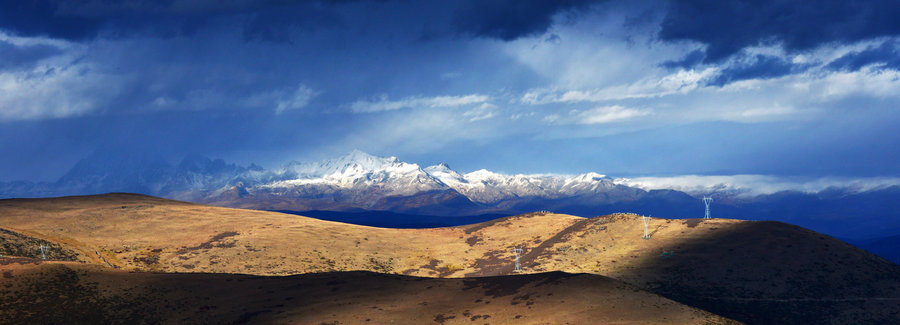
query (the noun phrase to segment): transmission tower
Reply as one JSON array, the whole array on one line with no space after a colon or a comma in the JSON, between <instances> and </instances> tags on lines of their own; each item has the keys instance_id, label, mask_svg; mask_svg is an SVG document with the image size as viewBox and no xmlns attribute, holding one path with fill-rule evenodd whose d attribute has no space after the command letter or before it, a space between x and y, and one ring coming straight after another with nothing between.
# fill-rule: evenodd
<instances>
[{"instance_id":1,"label":"transmission tower","mask_svg":"<svg viewBox=\"0 0 900 325\"><path fill-rule=\"evenodd\" d=\"M39 247L40 251L41 251L41 255L42 259L46 260L46 251L49 247L43 244L42 243Z\"/></svg>"},{"instance_id":2,"label":"transmission tower","mask_svg":"<svg viewBox=\"0 0 900 325\"><path fill-rule=\"evenodd\" d=\"M513 251L515 255L515 267L514 271L517 272L521 272L522 270L520 264L520 255L523 251L523 249L516 247L513 250Z\"/></svg>"},{"instance_id":3,"label":"transmission tower","mask_svg":"<svg viewBox=\"0 0 900 325\"><path fill-rule=\"evenodd\" d=\"M711 197L703 197L702 201L704 202L705 208L705 212L704 219L711 219L710 209L710 205L713 200Z\"/></svg>"},{"instance_id":4,"label":"transmission tower","mask_svg":"<svg viewBox=\"0 0 900 325\"><path fill-rule=\"evenodd\" d=\"M649 228L650 221L652 217L648 216L642 216L642 220L644 225L644 234L642 238L646 240L650 239Z\"/></svg>"}]
</instances>

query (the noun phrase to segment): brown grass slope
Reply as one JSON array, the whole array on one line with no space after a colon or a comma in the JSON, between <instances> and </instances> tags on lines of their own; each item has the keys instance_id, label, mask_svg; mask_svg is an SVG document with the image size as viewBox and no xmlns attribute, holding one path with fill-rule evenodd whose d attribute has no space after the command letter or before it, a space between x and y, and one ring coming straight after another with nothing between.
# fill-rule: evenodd
<instances>
[{"instance_id":1,"label":"brown grass slope","mask_svg":"<svg viewBox=\"0 0 900 325\"><path fill-rule=\"evenodd\" d=\"M343 224L270 212L213 207L128 194L33 200L0 200L0 227L69 245L75 250L95 254L92 262L136 271L243 273L262 275L283 275L314 272L359 270L432 277L466 277L507 275L513 271L513 247L525 248L521 261L526 273L557 271L605 275L721 315L751 323L900 323L900 267L828 236L779 222L754 222L722 219L702 220L651 220L651 239L642 239L643 226L638 215L620 214L590 218L548 213L513 216L470 226L430 229L385 229Z\"/></svg>"},{"instance_id":2,"label":"brown grass slope","mask_svg":"<svg viewBox=\"0 0 900 325\"><path fill-rule=\"evenodd\" d=\"M151 323L186 324L390 324L663 324L730 324L735 322L658 296L612 279L596 275L555 272L501 277L439 279L361 272L338 272L279 277L269 277L233 274L132 273L86 264L43 263L39 260L19 258L0 259L0 324L74 323L83 324L128 324Z\"/></svg>"},{"instance_id":3,"label":"brown grass slope","mask_svg":"<svg viewBox=\"0 0 900 325\"><path fill-rule=\"evenodd\" d=\"M489 226L478 229L467 227L424 229L387 229L352 225L272 212L214 207L130 194L111 194L98 196L69 197L54 199L0 200L0 227L61 243L91 258L93 262L129 270L184 272L243 273L263 275L285 275L315 272L361 270L424 276L463 276L467 274L496 275L506 274L504 267L510 263L512 246L525 246L542 242L583 218L563 215L524 215L492 221Z\"/></svg>"},{"instance_id":4,"label":"brown grass slope","mask_svg":"<svg viewBox=\"0 0 900 325\"><path fill-rule=\"evenodd\" d=\"M78 252L68 249L57 243L42 239L37 238L8 230L0 228L0 257L7 256L27 257L38 258L45 258L50 260L69 261L88 261L90 260L79 256ZM43 252L40 246L44 246Z\"/></svg>"}]
</instances>

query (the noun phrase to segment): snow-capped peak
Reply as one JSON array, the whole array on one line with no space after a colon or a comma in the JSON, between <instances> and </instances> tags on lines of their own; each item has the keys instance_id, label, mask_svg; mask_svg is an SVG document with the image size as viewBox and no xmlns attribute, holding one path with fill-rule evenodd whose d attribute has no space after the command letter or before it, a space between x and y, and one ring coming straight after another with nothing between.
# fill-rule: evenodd
<instances>
[{"instance_id":1,"label":"snow-capped peak","mask_svg":"<svg viewBox=\"0 0 900 325\"><path fill-rule=\"evenodd\" d=\"M376 189L390 195L410 195L415 193L440 189L445 189L446 185L423 170L416 164L401 162L395 157L378 157L358 150L354 150L344 156L319 162L309 163L292 163L286 166L280 173L280 180L262 186L272 188L288 188L309 185L318 185L331 186L347 189Z\"/></svg>"},{"instance_id":2,"label":"snow-capped peak","mask_svg":"<svg viewBox=\"0 0 900 325\"><path fill-rule=\"evenodd\" d=\"M441 164L430 166L425 168L424 171L430 175L438 179L449 186L454 187L453 183L454 184L463 183L467 182L464 176L453 170L445 163L439 163Z\"/></svg>"},{"instance_id":3,"label":"snow-capped peak","mask_svg":"<svg viewBox=\"0 0 900 325\"><path fill-rule=\"evenodd\" d=\"M588 173L577 175L571 179L572 181L583 182L595 182L605 180L612 181L612 179L603 174L601 174L594 172L588 172Z\"/></svg>"},{"instance_id":4,"label":"snow-capped peak","mask_svg":"<svg viewBox=\"0 0 900 325\"><path fill-rule=\"evenodd\" d=\"M393 156L385 157L378 157L356 149L355 149L345 155L332 160L330 161L344 165L355 165L361 168L370 170L384 168L388 168L389 166L401 164L416 165L399 162L397 158Z\"/></svg>"},{"instance_id":5,"label":"snow-capped peak","mask_svg":"<svg viewBox=\"0 0 900 325\"><path fill-rule=\"evenodd\" d=\"M418 165L399 162L396 157L380 157L374 156L359 150L353 150L347 154L339 157L318 162L307 163L293 162L284 167L285 172L293 173L295 177L304 178L312 178L323 177L331 175L349 175L379 170L400 169L417 169Z\"/></svg>"}]
</instances>

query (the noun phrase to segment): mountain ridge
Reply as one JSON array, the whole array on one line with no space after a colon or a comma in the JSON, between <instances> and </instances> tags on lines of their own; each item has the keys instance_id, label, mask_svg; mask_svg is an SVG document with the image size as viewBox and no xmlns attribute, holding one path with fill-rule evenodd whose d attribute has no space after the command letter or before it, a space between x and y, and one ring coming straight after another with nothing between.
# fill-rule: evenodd
<instances>
[{"instance_id":1,"label":"mountain ridge","mask_svg":"<svg viewBox=\"0 0 900 325\"><path fill-rule=\"evenodd\" d=\"M271 210L328 210L333 211L378 210L412 214L458 216L488 214L514 214L545 210L587 216L625 211L670 218L702 216L703 208L699 198L706 195L714 197L713 216L761 220L783 220L847 239L897 235L889 229L899 229L900 187L887 182L873 187L861 187L855 183L848 183L846 188L827 187L817 191L783 190L768 194L750 195L741 187L718 186L706 192L671 189L655 189L643 180L616 178L593 172L571 175L543 174L501 174L482 169L466 173L457 172L444 163L424 167L392 157L379 157L355 150L343 156L316 162L291 161L277 168L265 169L253 164L242 166L197 155L190 155L173 165L151 154L123 158L118 155L94 154L82 160L56 182L0 182L0 197L43 197L121 192L131 192L221 206Z\"/></svg>"}]
</instances>

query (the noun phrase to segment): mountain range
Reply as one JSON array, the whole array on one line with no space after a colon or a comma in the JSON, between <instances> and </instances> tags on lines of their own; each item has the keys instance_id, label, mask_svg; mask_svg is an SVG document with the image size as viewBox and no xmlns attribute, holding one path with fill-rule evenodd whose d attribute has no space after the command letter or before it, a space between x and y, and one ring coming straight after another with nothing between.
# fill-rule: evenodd
<instances>
[{"instance_id":1,"label":"mountain range","mask_svg":"<svg viewBox=\"0 0 900 325\"><path fill-rule=\"evenodd\" d=\"M221 160L191 154L175 165L153 155L120 157L95 154L80 161L56 182L0 182L0 198L61 196L121 192L139 193L220 206L285 211L307 211L316 210L352 212L379 211L428 216L466 216L490 214L514 214L545 210L584 216L594 216L617 212L631 212L666 218L700 217L705 212L700 198L706 195L713 196L712 216L756 220L778 220L793 223L842 238L866 239L900 234L900 185L867 188L831 186L817 191L784 190L771 193L756 194L726 186L718 186L703 192L646 188L624 178L614 178L594 172L575 175L538 174L501 174L482 169L467 173L459 173L446 164L425 167L401 161L395 157L377 157L355 149L344 156L318 162L290 162L278 168L266 169L254 164L241 166Z\"/></svg>"}]
</instances>

